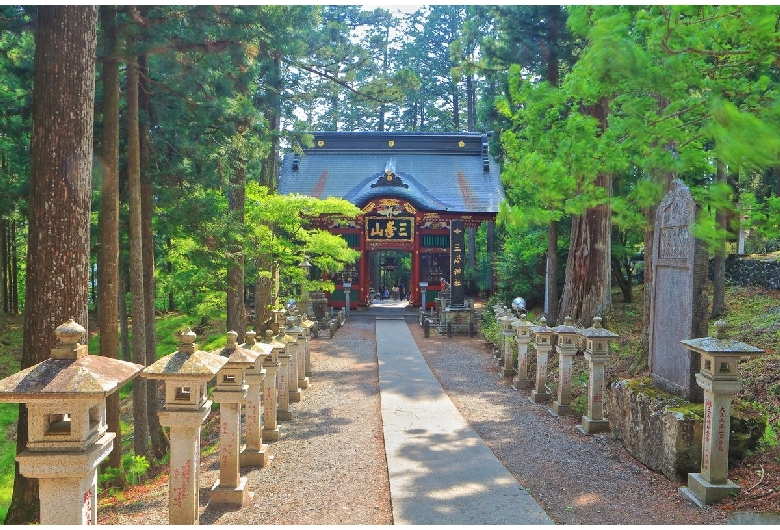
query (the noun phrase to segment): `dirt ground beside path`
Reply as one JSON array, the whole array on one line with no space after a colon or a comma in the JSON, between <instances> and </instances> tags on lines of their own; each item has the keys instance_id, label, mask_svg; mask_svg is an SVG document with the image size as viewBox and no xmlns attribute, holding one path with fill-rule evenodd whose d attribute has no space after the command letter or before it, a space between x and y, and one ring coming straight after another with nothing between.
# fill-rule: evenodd
<instances>
[{"instance_id":1,"label":"dirt ground beside path","mask_svg":"<svg viewBox=\"0 0 780 530\"><path fill-rule=\"evenodd\" d=\"M456 335L451 338L433 333L426 339L420 326L411 324L410 329L421 352L447 394L464 417L518 481L558 524L672 524L677 525L726 524L726 514L721 510L711 508L699 509L678 495L680 485L648 469L629 454L607 434L587 436L574 429L578 422L572 417L552 417L545 406L528 401L529 391L517 391L510 385L511 378L502 378L495 358L480 339Z\"/></svg>"}]
</instances>

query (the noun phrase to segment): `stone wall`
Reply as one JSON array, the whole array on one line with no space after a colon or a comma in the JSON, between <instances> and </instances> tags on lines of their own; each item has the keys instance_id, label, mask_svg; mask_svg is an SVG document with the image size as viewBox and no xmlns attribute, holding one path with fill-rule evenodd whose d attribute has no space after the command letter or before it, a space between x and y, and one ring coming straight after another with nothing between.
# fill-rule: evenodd
<instances>
[{"instance_id":1,"label":"stone wall","mask_svg":"<svg viewBox=\"0 0 780 530\"><path fill-rule=\"evenodd\" d=\"M630 453L650 469L660 472L672 480L682 480L688 473L700 471L701 461L701 448L702 422L684 413L669 410L670 398L664 393L646 392L634 387L635 381L624 381L613 382L606 390L606 401L612 435L615 439L619 440ZM652 388L652 384L648 380L647 388Z\"/></svg>"},{"instance_id":2,"label":"stone wall","mask_svg":"<svg viewBox=\"0 0 780 530\"><path fill-rule=\"evenodd\" d=\"M702 443L702 404L694 405L680 398L657 389L649 378L635 380L625 380L614 382L605 389L605 405L613 438L620 441L628 452L649 468L663 474L671 480L686 481L688 473L700 472ZM732 410L729 460L742 458L756 447L766 426L766 420L761 413L746 406L742 407L735 406Z\"/></svg>"},{"instance_id":3,"label":"stone wall","mask_svg":"<svg viewBox=\"0 0 780 530\"><path fill-rule=\"evenodd\" d=\"M736 285L744 286L751 285L760 286L769 289L780 290L780 260L774 259L755 259L741 258L734 256L729 256L726 261L725 273L727 282ZM713 268L711 259L710 262L710 278L712 278Z\"/></svg>"}]
</instances>

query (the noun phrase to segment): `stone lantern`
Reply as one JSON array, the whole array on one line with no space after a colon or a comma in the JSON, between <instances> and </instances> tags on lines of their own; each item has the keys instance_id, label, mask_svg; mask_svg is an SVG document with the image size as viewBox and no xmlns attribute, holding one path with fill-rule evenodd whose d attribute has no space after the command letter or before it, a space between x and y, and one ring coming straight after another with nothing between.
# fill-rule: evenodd
<instances>
[{"instance_id":1,"label":"stone lantern","mask_svg":"<svg viewBox=\"0 0 780 530\"><path fill-rule=\"evenodd\" d=\"M256 342L256 331L249 330L245 333L246 341L241 347L257 352L258 357L253 367L245 372L245 380L248 386L246 402L246 430L245 437L246 443L240 455L240 466L266 466L268 462L268 444L263 444L262 429L261 396L264 392L264 385L267 374L267 370L263 365L265 359L271 352L273 348L271 345Z\"/></svg>"},{"instance_id":2,"label":"stone lantern","mask_svg":"<svg viewBox=\"0 0 780 530\"><path fill-rule=\"evenodd\" d=\"M546 325L546 318L542 316L538 326L533 326L530 330L534 337L534 343L537 355L535 388L531 392L529 399L532 403L540 403L548 401L552 397L546 388L547 374L547 366L549 354L552 352L552 338L554 331Z\"/></svg>"},{"instance_id":3,"label":"stone lantern","mask_svg":"<svg viewBox=\"0 0 780 530\"><path fill-rule=\"evenodd\" d=\"M514 358L512 345L513 339L516 335L516 331L513 327L514 322L518 319L510 313L503 322L502 340L503 344L503 349L501 373L502 377L510 376L515 374L513 362Z\"/></svg>"},{"instance_id":4,"label":"stone lantern","mask_svg":"<svg viewBox=\"0 0 780 530\"><path fill-rule=\"evenodd\" d=\"M681 494L699 505L705 505L739 492L741 488L728 480L728 451L730 432L731 398L743 387L738 378L738 363L742 357L757 356L765 351L727 337L725 321L720 320L715 323L716 331L713 337L699 338L680 341L686 348L700 355L700 370L696 375L697 383L704 389L704 417L702 439L701 473L688 473L688 488L681 488Z\"/></svg>"},{"instance_id":5,"label":"stone lantern","mask_svg":"<svg viewBox=\"0 0 780 530\"><path fill-rule=\"evenodd\" d=\"M316 337L315 333L316 333L318 325L316 321L310 320L306 314L303 314L303 318L300 325L304 330L304 354L305 364L304 375L307 379L313 376L311 364L310 347L309 341L310 337Z\"/></svg>"},{"instance_id":6,"label":"stone lantern","mask_svg":"<svg viewBox=\"0 0 780 530\"><path fill-rule=\"evenodd\" d=\"M603 412L605 365L608 356L609 341L620 336L602 327L602 320L599 316L593 318L593 326L579 331L579 335L585 338L586 344L584 355L589 364L588 403L587 415L582 417L582 424L576 427L586 435L609 431L609 421L604 419Z\"/></svg>"},{"instance_id":7,"label":"stone lantern","mask_svg":"<svg viewBox=\"0 0 780 530\"><path fill-rule=\"evenodd\" d=\"M50 358L0 381L0 403L25 403L28 411L28 440L26 448L16 456L21 475L38 479L40 506L40 524L45 525L74 525L97 524L97 466L112 452L115 433L107 431L106 416L106 397L138 374L144 366L97 355L89 355L87 345L79 343L86 330L72 319L56 328L55 334L61 343L51 350Z\"/></svg>"},{"instance_id":8,"label":"stone lantern","mask_svg":"<svg viewBox=\"0 0 780 530\"><path fill-rule=\"evenodd\" d=\"M285 327L281 327L276 337L277 340L285 345L285 353L288 359L287 366L287 379L286 379L288 390L288 415L289 413L289 403L296 403L301 401L302 397L302 391L298 384L298 342L297 338L286 333ZM291 416L283 418L280 411L280 419L291 419Z\"/></svg>"},{"instance_id":9,"label":"stone lantern","mask_svg":"<svg viewBox=\"0 0 780 530\"><path fill-rule=\"evenodd\" d=\"M260 353L237 346L238 333L230 330L227 334L227 343L224 349L212 352L228 360L217 374L215 387L212 393L213 400L219 404L220 420L220 438L219 447L220 455L219 476L211 491L210 502L217 504L244 505L248 499L247 478L240 476L241 407L246 398L249 387L245 380L245 372L253 368Z\"/></svg>"},{"instance_id":10,"label":"stone lantern","mask_svg":"<svg viewBox=\"0 0 780 530\"><path fill-rule=\"evenodd\" d=\"M505 355L507 347L507 338L514 334L512 327L512 322L516 319L504 309L502 315L496 319L501 329L501 333L499 339L499 345L495 355L497 359L503 359Z\"/></svg>"},{"instance_id":11,"label":"stone lantern","mask_svg":"<svg viewBox=\"0 0 780 530\"><path fill-rule=\"evenodd\" d=\"M164 408L158 413L161 425L170 429L169 524L189 525L198 523L199 510L200 433L202 424L210 412L212 402L208 399L207 384L229 360L219 355L199 350L195 342L196 334L189 329L181 333L179 350L162 358L143 370L142 376L151 379L162 379L165 385L165 397Z\"/></svg>"},{"instance_id":12,"label":"stone lantern","mask_svg":"<svg viewBox=\"0 0 780 530\"><path fill-rule=\"evenodd\" d=\"M553 328L558 338L556 347L559 357L559 368L558 399L553 404L552 410L559 415L571 413L571 396L572 370L573 358L577 351L575 338L579 330L573 326L572 318L568 316L564 318L564 324Z\"/></svg>"},{"instance_id":13,"label":"stone lantern","mask_svg":"<svg viewBox=\"0 0 780 530\"><path fill-rule=\"evenodd\" d=\"M426 299L427 289L430 284L426 281L420 281L419 284L421 295L421 307L419 317L419 323L422 325L425 316L427 303Z\"/></svg>"},{"instance_id":14,"label":"stone lantern","mask_svg":"<svg viewBox=\"0 0 780 530\"><path fill-rule=\"evenodd\" d=\"M297 361L297 367L296 371L297 379L297 387L300 389L306 389L309 385L309 380L305 373L306 371L306 350L307 342L304 329L298 322L298 317L295 316L287 319L285 330L285 334L295 339L295 348L297 351L295 358Z\"/></svg>"},{"instance_id":15,"label":"stone lantern","mask_svg":"<svg viewBox=\"0 0 780 530\"><path fill-rule=\"evenodd\" d=\"M270 441L275 441L280 439L280 430L278 426L278 406L280 398L279 387L277 379L282 373L281 368L280 354L284 353L284 345L274 339L272 330L266 330L265 335L265 339L263 343L266 347L270 347L270 353L268 353L263 361L263 366L266 371L266 376L263 385L263 422L262 437ZM285 384L285 397L287 397L287 390Z\"/></svg>"},{"instance_id":16,"label":"stone lantern","mask_svg":"<svg viewBox=\"0 0 780 530\"><path fill-rule=\"evenodd\" d=\"M513 381L515 389L527 389L530 385L530 380L528 376L528 346L531 341L531 336L530 331L534 323L527 320L527 316L524 312L519 318L511 324L515 328L518 356L518 363L517 374Z\"/></svg>"}]
</instances>

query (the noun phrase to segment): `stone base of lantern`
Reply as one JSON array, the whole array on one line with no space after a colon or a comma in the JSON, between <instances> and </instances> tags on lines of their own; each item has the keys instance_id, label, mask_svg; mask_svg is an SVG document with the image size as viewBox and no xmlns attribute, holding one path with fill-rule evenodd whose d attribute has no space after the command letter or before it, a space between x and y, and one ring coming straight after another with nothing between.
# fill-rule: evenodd
<instances>
[{"instance_id":1,"label":"stone base of lantern","mask_svg":"<svg viewBox=\"0 0 780 530\"><path fill-rule=\"evenodd\" d=\"M262 444L261 450L256 450L244 449L240 454L240 467L264 467L268 465L269 457L268 444ZM266 436L264 432L262 436Z\"/></svg>"},{"instance_id":2,"label":"stone base of lantern","mask_svg":"<svg viewBox=\"0 0 780 530\"><path fill-rule=\"evenodd\" d=\"M298 379L298 384L299 388L304 389L310 388L309 387L309 378L307 373L307 376L302 379Z\"/></svg>"},{"instance_id":3,"label":"stone base of lantern","mask_svg":"<svg viewBox=\"0 0 780 530\"><path fill-rule=\"evenodd\" d=\"M573 413L571 406L567 404L562 404L557 401L552 403L551 413L559 416L564 415L568 415Z\"/></svg>"},{"instance_id":4,"label":"stone base of lantern","mask_svg":"<svg viewBox=\"0 0 780 530\"><path fill-rule=\"evenodd\" d=\"M281 421L287 421L292 420L292 412L288 410L286 411L279 410L277 413L277 419ZM265 432L264 430L263 436L265 439Z\"/></svg>"},{"instance_id":5,"label":"stone base of lantern","mask_svg":"<svg viewBox=\"0 0 780 530\"><path fill-rule=\"evenodd\" d=\"M739 493L741 488L729 480L724 484L713 484L703 478L700 473L688 473L688 487L679 488L680 495L700 507L713 503L719 500Z\"/></svg>"},{"instance_id":6,"label":"stone base of lantern","mask_svg":"<svg viewBox=\"0 0 780 530\"><path fill-rule=\"evenodd\" d=\"M230 505L243 507L249 502L249 490L246 488L247 484L247 477L240 477L238 486L234 487L221 487L219 479L212 488L209 503Z\"/></svg>"},{"instance_id":7,"label":"stone base of lantern","mask_svg":"<svg viewBox=\"0 0 780 530\"><path fill-rule=\"evenodd\" d=\"M522 379L516 378L513 381L513 387L518 390L527 389L530 387L530 381L526 379Z\"/></svg>"},{"instance_id":8,"label":"stone base of lantern","mask_svg":"<svg viewBox=\"0 0 780 530\"><path fill-rule=\"evenodd\" d=\"M608 420L594 420L586 416L582 416L582 421L581 425L577 425L577 429L584 434L588 435L593 434L601 433L609 431L610 426Z\"/></svg>"},{"instance_id":9,"label":"stone base of lantern","mask_svg":"<svg viewBox=\"0 0 780 530\"><path fill-rule=\"evenodd\" d=\"M516 374L516 370L512 368L502 368L501 371L502 377L507 377L512 376Z\"/></svg>"},{"instance_id":10,"label":"stone base of lantern","mask_svg":"<svg viewBox=\"0 0 780 530\"><path fill-rule=\"evenodd\" d=\"M302 392L300 388L295 389L297 390L290 390L288 394L289 394L289 402L292 403L296 403L301 401L302 397Z\"/></svg>"},{"instance_id":11,"label":"stone base of lantern","mask_svg":"<svg viewBox=\"0 0 780 530\"><path fill-rule=\"evenodd\" d=\"M263 428L262 433L262 439L270 441L278 441L280 438L280 428L276 427L275 429L269 429Z\"/></svg>"},{"instance_id":12,"label":"stone base of lantern","mask_svg":"<svg viewBox=\"0 0 780 530\"><path fill-rule=\"evenodd\" d=\"M532 390L529 397L529 401L536 404L548 402L551 398L551 394L546 392L537 392L536 390Z\"/></svg>"}]
</instances>

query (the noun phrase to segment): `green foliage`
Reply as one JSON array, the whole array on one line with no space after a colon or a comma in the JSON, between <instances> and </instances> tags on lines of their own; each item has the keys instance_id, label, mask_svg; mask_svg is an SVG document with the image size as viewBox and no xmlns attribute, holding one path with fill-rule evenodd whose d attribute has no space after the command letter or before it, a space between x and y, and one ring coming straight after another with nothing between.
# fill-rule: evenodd
<instances>
[{"instance_id":1,"label":"green foliage","mask_svg":"<svg viewBox=\"0 0 780 530\"><path fill-rule=\"evenodd\" d=\"M138 484L142 476L149 469L150 465L145 456L133 455L126 455L123 459L123 464L127 473L129 482L132 484Z\"/></svg>"}]
</instances>

